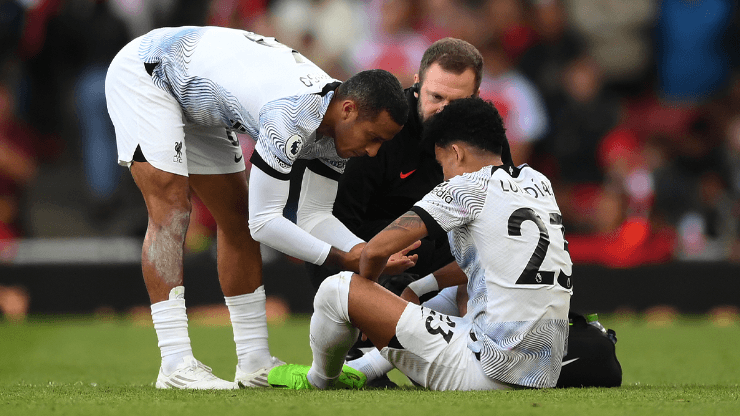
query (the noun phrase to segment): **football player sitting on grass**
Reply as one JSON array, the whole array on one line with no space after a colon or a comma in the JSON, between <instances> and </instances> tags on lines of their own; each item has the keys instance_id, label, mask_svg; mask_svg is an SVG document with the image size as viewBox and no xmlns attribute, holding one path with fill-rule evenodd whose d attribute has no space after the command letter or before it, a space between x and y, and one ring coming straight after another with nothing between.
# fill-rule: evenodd
<instances>
[{"instance_id":1,"label":"football player sitting on grass","mask_svg":"<svg viewBox=\"0 0 740 416\"><path fill-rule=\"evenodd\" d=\"M312 366L288 364L273 368L268 375L268 383L274 387L294 388L354 388L363 386L370 372L365 366L358 370L344 365L345 356L361 331L372 341L384 358L418 385L434 390L481 390L556 387L568 335L568 311L572 293L570 257L566 249L560 212L549 179L527 165L517 167L505 162L511 159L502 119L493 105L478 98L466 98L451 102L425 125L423 134L434 141L436 158L442 167L445 180L403 215L368 242L360 257L360 273L342 272L326 279L316 293L310 328L310 343L313 353ZM468 296L467 313L462 317L447 315L402 299L375 283L389 257L423 237L447 233L456 262L437 277L440 288L467 283Z\"/></svg>"}]
</instances>

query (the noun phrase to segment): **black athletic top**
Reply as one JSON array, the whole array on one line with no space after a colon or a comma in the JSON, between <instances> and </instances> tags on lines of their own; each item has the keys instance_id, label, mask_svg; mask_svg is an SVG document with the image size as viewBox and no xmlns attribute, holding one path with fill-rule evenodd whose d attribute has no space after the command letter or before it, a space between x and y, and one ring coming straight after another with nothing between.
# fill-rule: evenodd
<instances>
[{"instance_id":1,"label":"black athletic top","mask_svg":"<svg viewBox=\"0 0 740 416\"><path fill-rule=\"evenodd\" d=\"M422 124L418 114L418 100L414 94L416 87L409 87L405 92L410 108L408 119L403 128L394 138L381 146L376 157L366 157L350 158L339 181L338 191L333 210L334 215L359 237L367 241L404 213L443 180L442 167L436 162L433 141L421 142ZM420 257L417 265L408 271L424 275L454 260L449 251L449 246L445 235L437 240L422 241L423 247L417 250Z\"/></svg>"}]
</instances>

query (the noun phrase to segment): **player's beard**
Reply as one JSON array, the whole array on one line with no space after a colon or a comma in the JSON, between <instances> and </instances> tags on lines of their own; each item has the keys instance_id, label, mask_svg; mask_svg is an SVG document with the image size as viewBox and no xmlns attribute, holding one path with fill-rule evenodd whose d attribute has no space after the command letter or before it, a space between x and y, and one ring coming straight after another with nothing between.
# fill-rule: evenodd
<instances>
[{"instance_id":1,"label":"player's beard","mask_svg":"<svg viewBox=\"0 0 740 416\"><path fill-rule=\"evenodd\" d=\"M423 129L423 125L426 121L426 120L423 113L421 105L421 99L419 96L417 99L417 113Z\"/></svg>"}]
</instances>

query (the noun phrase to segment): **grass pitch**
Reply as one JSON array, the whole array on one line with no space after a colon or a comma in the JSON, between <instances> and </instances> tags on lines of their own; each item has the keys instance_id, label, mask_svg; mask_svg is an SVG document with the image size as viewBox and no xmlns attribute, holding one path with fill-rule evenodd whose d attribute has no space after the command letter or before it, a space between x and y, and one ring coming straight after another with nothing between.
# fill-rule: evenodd
<instances>
[{"instance_id":1,"label":"grass pitch","mask_svg":"<svg viewBox=\"0 0 740 416\"><path fill-rule=\"evenodd\" d=\"M605 326L616 329L618 338L617 352L624 371L623 387L614 389L562 389L497 392L434 392L412 387L397 370L390 376L403 387L395 390L338 391L292 391L257 389L223 392L161 391L152 387L160 364L155 334L150 321L115 317L99 318L32 318L26 323L0 322L0 415L212 415L385 415L424 416L454 414L549 415L740 415L740 323L736 320L717 325L704 317L682 317L674 321L651 321L638 317L602 317ZM196 357L213 368L216 375L226 379L233 377L236 360L230 327L191 319L190 335ZM309 364L312 358L308 344L308 317L299 316L269 327L272 353L288 362Z\"/></svg>"}]
</instances>

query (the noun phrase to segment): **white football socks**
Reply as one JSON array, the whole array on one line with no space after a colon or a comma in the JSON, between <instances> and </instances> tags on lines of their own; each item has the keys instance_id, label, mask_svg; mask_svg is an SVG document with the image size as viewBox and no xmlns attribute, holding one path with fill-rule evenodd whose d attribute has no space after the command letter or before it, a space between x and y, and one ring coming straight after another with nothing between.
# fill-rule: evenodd
<instances>
[{"instance_id":1,"label":"white football socks","mask_svg":"<svg viewBox=\"0 0 740 416\"><path fill-rule=\"evenodd\" d=\"M326 279L319 288L314 298L314 312L311 318L310 331L310 344L313 354L313 362L308 374L308 381L317 388L323 389L329 386L341 373L346 354L354 343L360 331L351 325L348 310L349 284L352 276L352 272L343 272Z\"/></svg>"},{"instance_id":2,"label":"white football socks","mask_svg":"<svg viewBox=\"0 0 740 416\"><path fill-rule=\"evenodd\" d=\"M187 318L184 295L184 286L178 286L171 290L169 296L169 300L159 302L151 305L151 313L157 337L162 359L162 369L165 375L171 374L182 361L183 357L193 356L188 331Z\"/></svg>"},{"instance_id":3,"label":"white football socks","mask_svg":"<svg viewBox=\"0 0 740 416\"><path fill-rule=\"evenodd\" d=\"M266 302L265 286L261 286L252 293L230 297L225 297L225 302L228 307L232 324L238 360L238 366L247 373L251 373L271 364L271 358L268 343L268 335L265 306Z\"/></svg>"},{"instance_id":4,"label":"white football socks","mask_svg":"<svg viewBox=\"0 0 740 416\"><path fill-rule=\"evenodd\" d=\"M368 381L375 379L384 375L393 369L394 365L392 364L381 355L380 351L376 348L372 348L360 357L345 364L361 372L367 376Z\"/></svg>"}]
</instances>

